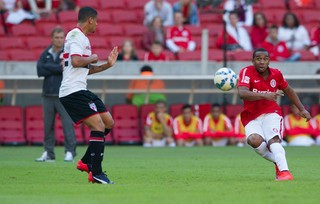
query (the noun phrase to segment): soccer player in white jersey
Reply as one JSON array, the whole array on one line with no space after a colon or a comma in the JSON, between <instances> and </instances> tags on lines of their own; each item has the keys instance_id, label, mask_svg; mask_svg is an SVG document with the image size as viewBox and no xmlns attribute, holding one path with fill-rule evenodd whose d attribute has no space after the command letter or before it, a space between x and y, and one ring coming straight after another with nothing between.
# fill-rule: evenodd
<instances>
[{"instance_id":1,"label":"soccer player in white jersey","mask_svg":"<svg viewBox=\"0 0 320 204\"><path fill-rule=\"evenodd\" d=\"M98 55L92 53L90 43L87 37L88 34L96 32L97 20L97 11L89 7L84 7L79 10L77 27L76 27L67 34L65 41L63 59L64 57L64 63L63 78L60 89L59 96L61 102L72 119L77 124L84 122L91 130L89 145L85 154L77 164L77 169L88 172L88 180L93 183L112 184L113 182L108 179L107 175L102 172L102 159L103 161L105 135L109 133L114 123L112 116L106 109L104 103L94 94L87 89L87 75L97 73L105 70L111 67L115 64L118 54L117 47L114 47L108 57L107 63L98 66L96 65L91 65L98 62Z\"/></svg>"},{"instance_id":2,"label":"soccer player in white jersey","mask_svg":"<svg viewBox=\"0 0 320 204\"><path fill-rule=\"evenodd\" d=\"M295 92L284 78L281 72L277 69L269 67L270 57L266 49L258 48L253 53L253 57L252 61L253 65L245 67L240 71L238 86L238 91L240 98L244 100L244 110L241 114L241 121L245 127L245 131L248 144L253 147L256 152L264 158L274 163L276 168L276 180L293 180L293 177L289 171L284 149L281 145L283 130L283 119L281 109L277 103L276 104L277 97L284 95L277 90L282 90L294 104L298 107L300 115L308 121L311 117L308 111L306 110Z\"/></svg>"}]
</instances>

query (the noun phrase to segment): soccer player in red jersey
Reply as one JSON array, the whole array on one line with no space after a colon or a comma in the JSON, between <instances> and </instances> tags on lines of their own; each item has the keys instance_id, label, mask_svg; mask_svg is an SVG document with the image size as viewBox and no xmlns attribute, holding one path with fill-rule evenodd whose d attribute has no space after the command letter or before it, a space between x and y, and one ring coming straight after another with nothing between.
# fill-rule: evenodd
<instances>
[{"instance_id":1,"label":"soccer player in red jersey","mask_svg":"<svg viewBox=\"0 0 320 204\"><path fill-rule=\"evenodd\" d=\"M241 115L241 120L245 128L246 136L248 144L253 147L256 152L264 158L274 163L276 168L276 180L293 180L293 177L289 171L284 149L281 145L283 130L283 119L280 106L276 103L277 97L284 95L277 90L282 90L286 94L293 104L297 106L299 110L299 115L303 117L308 121L312 118L307 110L306 110L295 92L284 78L281 72L277 69L269 67L270 57L268 51L262 48L258 48L253 53L253 57L252 61L253 65L245 67L240 71L238 86L238 91L240 98L244 100L244 109Z\"/></svg>"}]
</instances>

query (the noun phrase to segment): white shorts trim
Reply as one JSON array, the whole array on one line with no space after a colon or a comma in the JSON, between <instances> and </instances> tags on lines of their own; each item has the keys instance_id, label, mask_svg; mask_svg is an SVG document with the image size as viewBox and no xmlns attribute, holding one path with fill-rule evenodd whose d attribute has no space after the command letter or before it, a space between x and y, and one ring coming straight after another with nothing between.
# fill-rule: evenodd
<instances>
[{"instance_id":1,"label":"white shorts trim","mask_svg":"<svg viewBox=\"0 0 320 204\"><path fill-rule=\"evenodd\" d=\"M282 140L283 136L284 125L283 124L283 117L279 115L276 113L272 113L268 114L264 114L249 122L245 127L246 138L253 134L257 134L259 135L267 142L274 137L277 136Z\"/></svg>"}]
</instances>

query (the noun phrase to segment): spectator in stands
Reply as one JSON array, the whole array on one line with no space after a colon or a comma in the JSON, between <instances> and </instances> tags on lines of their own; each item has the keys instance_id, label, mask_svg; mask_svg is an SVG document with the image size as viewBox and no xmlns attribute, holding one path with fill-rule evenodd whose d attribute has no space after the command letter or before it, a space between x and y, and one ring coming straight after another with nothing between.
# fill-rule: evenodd
<instances>
[{"instance_id":1,"label":"spectator in stands","mask_svg":"<svg viewBox=\"0 0 320 204\"><path fill-rule=\"evenodd\" d=\"M245 129L241 121L241 117L240 114L238 114L235 119L234 126L234 131L236 138L236 142L238 147L242 147L246 145L246 142Z\"/></svg>"},{"instance_id":2,"label":"spectator in stands","mask_svg":"<svg viewBox=\"0 0 320 204\"><path fill-rule=\"evenodd\" d=\"M139 60L136 54L136 51L133 42L130 40L125 40L122 45L122 48L118 56L117 60L120 61L137 61Z\"/></svg>"},{"instance_id":3,"label":"spectator in stands","mask_svg":"<svg viewBox=\"0 0 320 204\"><path fill-rule=\"evenodd\" d=\"M77 0L60 0L59 9L59 11L67 11L65 10L78 11L80 9L78 5L77 4Z\"/></svg>"},{"instance_id":4,"label":"spectator in stands","mask_svg":"<svg viewBox=\"0 0 320 204\"><path fill-rule=\"evenodd\" d=\"M253 48L257 48L261 47L261 45L265 40L268 34L267 29L267 22L266 18L264 14L260 12L256 13L255 13L253 22L253 26L252 26L250 35Z\"/></svg>"},{"instance_id":5,"label":"spectator in stands","mask_svg":"<svg viewBox=\"0 0 320 204\"><path fill-rule=\"evenodd\" d=\"M285 41L288 48L291 52L296 51L302 50L306 50L310 45L310 39L307 31L304 26L300 25L299 21L296 15L290 12L285 14L282 23L282 25L279 29L278 33L278 37L280 41Z\"/></svg>"},{"instance_id":6,"label":"spectator in stands","mask_svg":"<svg viewBox=\"0 0 320 204\"><path fill-rule=\"evenodd\" d=\"M303 118L299 115L299 111L297 107L293 104L291 107L291 112L289 115L285 116L284 120L285 128L286 138L290 146L308 146L315 145L315 141L312 137L315 132L312 125L310 121L306 122L305 118Z\"/></svg>"},{"instance_id":7,"label":"spectator in stands","mask_svg":"<svg viewBox=\"0 0 320 204\"><path fill-rule=\"evenodd\" d=\"M150 0L144 7L144 11L145 15L144 24L146 25L150 25L150 24L154 18L154 17L158 16L162 19L164 27L165 26L169 26L173 25L173 13L172 6L165 0Z\"/></svg>"},{"instance_id":8,"label":"spectator in stands","mask_svg":"<svg viewBox=\"0 0 320 204\"><path fill-rule=\"evenodd\" d=\"M180 0L173 5L173 12L180 12L183 14L184 20L183 24L198 25L199 25L199 20L197 8L196 4L191 0Z\"/></svg>"},{"instance_id":9,"label":"spectator in stands","mask_svg":"<svg viewBox=\"0 0 320 204\"><path fill-rule=\"evenodd\" d=\"M161 43L157 41L153 42L151 47L151 51L146 53L144 59L146 61L166 61L167 59L166 55L163 52L163 48Z\"/></svg>"},{"instance_id":10,"label":"spectator in stands","mask_svg":"<svg viewBox=\"0 0 320 204\"><path fill-rule=\"evenodd\" d=\"M251 51L252 49L251 41L246 29L241 26L238 25L238 15L236 12L232 11L229 15L230 23L228 23L226 28L227 32L227 41L225 46L224 43L224 31L222 31L222 33L217 40L216 44L218 48L226 48L227 50L234 51L244 50L247 51Z\"/></svg>"},{"instance_id":11,"label":"spectator in stands","mask_svg":"<svg viewBox=\"0 0 320 204\"><path fill-rule=\"evenodd\" d=\"M164 94L160 93L149 93L148 97L146 93L141 93L133 94L131 93L126 96L126 101L139 107L144 104L153 104L160 100L162 101L166 101L166 97ZM154 90L165 89L165 85L163 81L161 80L132 80L130 83L128 90L144 90L152 92L152 90ZM140 69L140 75L143 76L153 76L153 70L150 66L146 65Z\"/></svg>"},{"instance_id":12,"label":"spectator in stands","mask_svg":"<svg viewBox=\"0 0 320 204\"><path fill-rule=\"evenodd\" d=\"M311 121L312 125L315 130L315 136L314 134L316 141L316 145L320 146L320 114L317 114Z\"/></svg>"},{"instance_id":13,"label":"spectator in stands","mask_svg":"<svg viewBox=\"0 0 320 204\"><path fill-rule=\"evenodd\" d=\"M247 1L243 0L227 0L225 4L224 5L224 11L226 11L226 12L223 17L224 20L228 23L230 22L230 18L229 16L231 12L234 12L238 14L239 19L238 24L241 25L248 26L252 26L253 20L253 12L252 5L245 2Z\"/></svg>"},{"instance_id":14,"label":"spectator in stands","mask_svg":"<svg viewBox=\"0 0 320 204\"><path fill-rule=\"evenodd\" d=\"M202 125L201 119L194 115L193 113L192 106L188 104L185 104L181 109L181 114L174 119L173 124L174 136L176 140L178 146L188 146L188 147L196 145L199 146L203 146L203 142Z\"/></svg>"},{"instance_id":15,"label":"spectator in stands","mask_svg":"<svg viewBox=\"0 0 320 204\"><path fill-rule=\"evenodd\" d=\"M5 89L5 84L3 80L0 80L0 91ZM4 94L0 92L0 104L1 106L4 102Z\"/></svg>"},{"instance_id":16,"label":"spectator in stands","mask_svg":"<svg viewBox=\"0 0 320 204\"><path fill-rule=\"evenodd\" d=\"M36 161L42 162L55 160L55 155L54 151L55 139L54 128L56 113L60 115L62 123L65 140L65 156L64 161L68 162L72 162L76 154L76 140L72 121L69 115L66 111L58 98L59 90L61 84L62 78L63 65L64 61L62 60L64 39L65 36L62 28L54 28L51 34L52 45L45 49L41 55L37 63L37 73L39 77L44 77L42 94L43 98L44 127L44 151L42 155Z\"/></svg>"},{"instance_id":17,"label":"spectator in stands","mask_svg":"<svg viewBox=\"0 0 320 204\"><path fill-rule=\"evenodd\" d=\"M317 57L319 57L320 51L319 53L320 41L320 21L319 21L317 26L313 27L311 30L311 46L310 51Z\"/></svg>"},{"instance_id":18,"label":"spectator in stands","mask_svg":"<svg viewBox=\"0 0 320 204\"><path fill-rule=\"evenodd\" d=\"M166 45L173 53L180 53L188 51L194 51L196 47L196 43L192 40L192 36L190 31L186 28L183 25L183 16L181 12L175 12L174 15L175 26L172 27L167 30L167 34Z\"/></svg>"},{"instance_id":19,"label":"spectator in stands","mask_svg":"<svg viewBox=\"0 0 320 204\"><path fill-rule=\"evenodd\" d=\"M52 11L53 8L57 9L59 6L60 0L28 0L29 5L32 13L37 16L37 18L44 16L45 16L49 15Z\"/></svg>"},{"instance_id":20,"label":"spectator in stands","mask_svg":"<svg viewBox=\"0 0 320 204\"><path fill-rule=\"evenodd\" d=\"M157 101L155 105L155 109L153 112L149 113L146 120L144 136L144 147L165 147L163 146L175 147L175 142L173 138L172 124L173 120L171 116L167 113L167 109L166 104L164 101Z\"/></svg>"},{"instance_id":21,"label":"spectator in stands","mask_svg":"<svg viewBox=\"0 0 320 204\"><path fill-rule=\"evenodd\" d=\"M0 3L0 9L1 12L8 11L8 15L6 19L6 24L8 25L19 24L25 20L33 20L37 17L36 16L26 11L23 6L23 2L21 0L0 0L0 2L2 1L2 3Z\"/></svg>"},{"instance_id":22,"label":"spectator in stands","mask_svg":"<svg viewBox=\"0 0 320 204\"><path fill-rule=\"evenodd\" d=\"M266 41L261 44L261 47L266 49L269 53L270 55L270 59L276 61L295 61L299 60L300 56L298 53L297 53L291 56L289 49L287 47L285 42L283 41L279 41L278 36L278 27L275 25L274 25L269 28L269 33L267 38Z\"/></svg>"},{"instance_id":23,"label":"spectator in stands","mask_svg":"<svg viewBox=\"0 0 320 204\"><path fill-rule=\"evenodd\" d=\"M225 146L229 143L229 138L234 137L234 134L232 125L230 120L226 115L222 113L222 109L220 105L221 104L212 104L211 108L210 113L207 114L204 120L203 125L204 139L205 145L220 146Z\"/></svg>"},{"instance_id":24,"label":"spectator in stands","mask_svg":"<svg viewBox=\"0 0 320 204\"><path fill-rule=\"evenodd\" d=\"M142 40L142 46L146 51L150 51L151 50L151 46L154 41L157 41L161 43L164 48L165 46L165 31L162 23L162 19L160 17L156 16L152 21L147 32L145 33L144 34Z\"/></svg>"}]
</instances>

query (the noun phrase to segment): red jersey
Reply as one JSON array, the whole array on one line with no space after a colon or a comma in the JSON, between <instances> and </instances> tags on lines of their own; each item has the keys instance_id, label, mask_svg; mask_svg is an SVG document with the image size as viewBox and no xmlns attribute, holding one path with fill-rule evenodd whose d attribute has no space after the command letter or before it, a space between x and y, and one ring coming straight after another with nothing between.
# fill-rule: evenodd
<instances>
[{"instance_id":1,"label":"red jersey","mask_svg":"<svg viewBox=\"0 0 320 204\"><path fill-rule=\"evenodd\" d=\"M283 58L282 61L290 57L290 52L287 47L285 42L283 41L278 42L276 45L274 45L270 42L266 41L261 44L261 47L266 49L269 52L270 56L270 60L274 60L281 61L281 58Z\"/></svg>"},{"instance_id":2,"label":"red jersey","mask_svg":"<svg viewBox=\"0 0 320 204\"><path fill-rule=\"evenodd\" d=\"M186 49L188 48L188 44L191 40L192 42L191 33L188 29L184 28L186 27L181 27L180 29L176 26L172 27L167 30L167 38L172 40L178 47L182 47L182 48Z\"/></svg>"},{"instance_id":3,"label":"red jersey","mask_svg":"<svg viewBox=\"0 0 320 204\"><path fill-rule=\"evenodd\" d=\"M155 56L152 52L147 52L146 54L145 52L144 60L147 61L166 61L167 59L167 58L164 53L160 53L160 54L159 56Z\"/></svg>"},{"instance_id":4,"label":"red jersey","mask_svg":"<svg viewBox=\"0 0 320 204\"><path fill-rule=\"evenodd\" d=\"M283 77L282 73L277 69L273 68L269 68L270 74L266 80L258 73L253 65L242 68L240 71L238 85L236 86L240 87L243 86L249 88L250 91L260 93L277 92L278 89L282 90L288 87L288 83ZM277 103L273 101L263 99L254 101L244 100L244 109L241 115L241 120L244 126L245 126L251 121L263 114L272 113L276 113L282 116L281 109Z\"/></svg>"}]
</instances>

